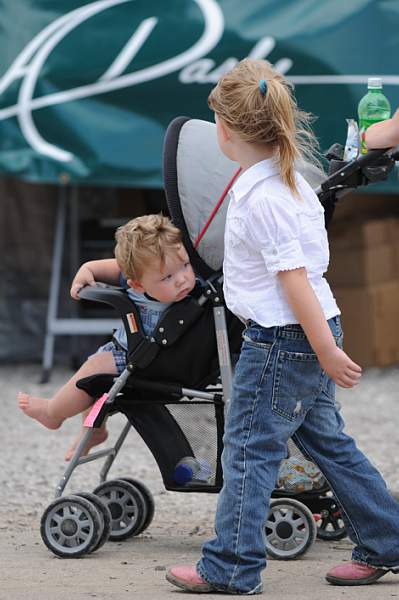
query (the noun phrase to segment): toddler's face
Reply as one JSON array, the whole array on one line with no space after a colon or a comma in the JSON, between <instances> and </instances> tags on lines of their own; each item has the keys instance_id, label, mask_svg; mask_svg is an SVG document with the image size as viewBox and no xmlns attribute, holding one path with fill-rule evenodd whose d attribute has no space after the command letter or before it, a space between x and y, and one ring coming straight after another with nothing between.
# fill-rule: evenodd
<instances>
[{"instance_id":1,"label":"toddler's face","mask_svg":"<svg viewBox=\"0 0 399 600\"><path fill-rule=\"evenodd\" d=\"M161 302L174 302L182 300L191 292L195 285L195 275L189 260L188 255L183 245L180 245L175 252L171 252L166 255L164 265L153 263L147 266L139 282L134 282L140 286L132 285L138 290L146 293L150 296Z\"/></svg>"}]
</instances>

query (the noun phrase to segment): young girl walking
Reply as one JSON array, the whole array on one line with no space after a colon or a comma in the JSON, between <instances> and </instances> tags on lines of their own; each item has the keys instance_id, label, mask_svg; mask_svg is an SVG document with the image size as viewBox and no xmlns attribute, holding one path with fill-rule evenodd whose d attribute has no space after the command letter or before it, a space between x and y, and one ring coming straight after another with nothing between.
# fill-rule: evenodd
<instances>
[{"instance_id":1,"label":"young girl walking","mask_svg":"<svg viewBox=\"0 0 399 600\"><path fill-rule=\"evenodd\" d=\"M218 141L223 154L241 165L242 172L231 191L225 231L224 290L227 306L246 323L240 357L235 372L232 399L227 417L222 460L224 485L219 497L215 523L216 537L204 545L201 559L196 566L176 565L167 572L168 581L189 592L224 591L233 594L254 594L262 592L261 573L266 566L264 529L271 493L275 486L279 465L287 454L287 440L292 438L305 455L319 466L340 504L349 536L355 545L351 562L333 568L326 576L331 584L356 585L372 583L389 571L399 570L399 505L390 494L382 477L343 430L343 421L335 402L335 383L348 389L358 383L362 369L342 351L342 334L337 304L323 275L328 268L329 253L323 210L315 193L295 168L295 160L309 154L314 139L308 127L309 116L298 109L291 92L291 85L265 61L245 59L221 79L209 96L209 104L215 113Z\"/></svg>"}]
</instances>

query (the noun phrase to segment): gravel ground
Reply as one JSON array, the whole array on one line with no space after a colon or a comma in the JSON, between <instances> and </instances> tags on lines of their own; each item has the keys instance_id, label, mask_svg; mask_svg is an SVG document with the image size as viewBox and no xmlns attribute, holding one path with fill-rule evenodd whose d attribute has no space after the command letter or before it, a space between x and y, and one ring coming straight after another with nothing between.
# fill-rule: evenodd
<instances>
[{"instance_id":1,"label":"gravel ground","mask_svg":"<svg viewBox=\"0 0 399 600\"><path fill-rule=\"evenodd\" d=\"M43 385L37 384L39 373L37 366L0 366L0 382L5 404L4 416L0 423L0 431L3 447L0 457L0 527L17 519L26 523L37 519L54 497L55 489L65 470L64 454L80 427L80 417L69 419L58 432L47 430L21 413L16 404L16 393L21 389L31 394L49 397L71 375L70 371L60 368L54 369L50 383ZM152 455L138 434L132 428L109 474L109 479L125 476L134 477L143 481L155 496L156 509L155 526L159 519L167 530L173 530L179 522L178 513L181 506L193 513L192 528L198 531L214 512L216 494L199 494L183 494L166 492L156 463ZM66 490L67 494L84 490L91 491L99 482L99 472L103 461L95 461L79 467L75 470ZM126 421L124 415L118 414L108 420L109 438L110 444L116 439Z\"/></svg>"},{"instance_id":2,"label":"gravel ground","mask_svg":"<svg viewBox=\"0 0 399 600\"><path fill-rule=\"evenodd\" d=\"M0 598L36 598L36 594L24 594L24 588L18 585L13 560L21 556L21 548L40 561L40 570L51 556L43 546L38 533L38 525L42 512L53 499L55 488L65 469L63 455L79 426L79 418L70 419L58 432L48 431L20 413L16 403L16 394L21 388L29 393L50 396L70 375L70 371L60 368L54 370L50 384L38 385L39 369L37 365L17 366L0 366L0 383L3 390L3 408L0 429L2 448L0 455L0 553L11 561L6 579L8 584L6 597L0 592ZM154 458L137 434L132 430L110 473L110 478L130 475L142 480L151 490L155 497L156 511L153 523L140 539L147 539L153 562L157 561L156 551L169 564L171 559L197 555L201 544L212 532L213 517L217 496L213 494L184 494L165 491ZM353 390L338 390L338 396L347 425L347 431L356 438L360 447L380 470L392 490L399 491L399 455L397 448L399 417L399 368L384 369L370 369L366 371L359 386ZM98 483L99 461L78 467L73 476L67 491L92 490ZM345 541L333 545L317 541L313 554L314 560L321 561L327 558L334 562L341 559L340 549L348 556L349 542ZM117 436L125 421L123 415L115 415L108 421L111 441ZM37 597L50 599L55 592L62 599L58 589L43 595L44 576L31 572L30 577L42 592ZM164 570L164 566L153 566L145 579L151 592L148 598L158 598L156 590L151 588L154 569ZM122 544L114 544L120 564L127 564ZM391 596L399 595L396 585L381 585L380 590L384 589ZM85 595L74 594L74 598L114 597L98 592ZM315 569L308 564L307 570L302 567L300 573L304 576ZM279 571L284 572L284 563L281 568L273 567L278 582ZM86 561L71 561L67 564L82 565ZM291 598L290 591L280 599ZM168 538L170 542L170 557L168 553ZM365 593L362 598L374 597ZM324 585L324 590L334 590ZM329 599L337 596L326 594ZM321 549L326 553L323 559ZM73 572L80 569L73 566ZM146 573L143 567L139 573ZM297 587L301 585L298 578Z\"/></svg>"}]
</instances>

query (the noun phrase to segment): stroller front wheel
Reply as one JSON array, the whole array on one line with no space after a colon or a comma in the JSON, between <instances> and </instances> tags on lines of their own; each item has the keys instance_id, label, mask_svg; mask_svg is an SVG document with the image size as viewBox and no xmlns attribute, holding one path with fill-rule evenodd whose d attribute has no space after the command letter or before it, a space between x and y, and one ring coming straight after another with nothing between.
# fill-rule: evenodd
<instances>
[{"instance_id":1,"label":"stroller front wheel","mask_svg":"<svg viewBox=\"0 0 399 600\"><path fill-rule=\"evenodd\" d=\"M132 478L124 477L119 480L126 481L134 486L138 489L142 496L144 501L146 513L146 517L140 529L136 531L135 536L147 529L151 523L153 519L155 511L155 505L153 496L150 490L141 482Z\"/></svg>"},{"instance_id":2,"label":"stroller front wheel","mask_svg":"<svg viewBox=\"0 0 399 600\"><path fill-rule=\"evenodd\" d=\"M287 498L271 500L269 512L265 527L266 539L266 551L268 555L276 559L285 560L293 559L305 553L314 541L316 537L316 525L312 514L308 507L295 499Z\"/></svg>"},{"instance_id":3,"label":"stroller front wheel","mask_svg":"<svg viewBox=\"0 0 399 600\"><path fill-rule=\"evenodd\" d=\"M109 509L105 502L104 502L96 495L92 493L86 492L81 492L74 494L80 497L82 497L89 501L94 505L98 512L100 516L102 524L102 530L97 542L95 544L90 550L91 553L99 549L108 539L110 535L111 531L111 521L112 517Z\"/></svg>"},{"instance_id":4,"label":"stroller front wheel","mask_svg":"<svg viewBox=\"0 0 399 600\"><path fill-rule=\"evenodd\" d=\"M64 558L76 558L91 552L102 536L104 525L99 512L94 504L85 498L75 495L71 495L55 499L46 509L41 519L41 536L46 546L55 554Z\"/></svg>"},{"instance_id":5,"label":"stroller front wheel","mask_svg":"<svg viewBox=\"0 0 399 600\"><path fill-rule=\"evenodd\" d=\"M120 479L105 482L96 487L93 492L108 506L111 514L111 532L109 536L109 541L119 541L137 535L141 531L147 516L146 506L142 495L138 488L127 481Z\"/></svg>"}]
</instances>

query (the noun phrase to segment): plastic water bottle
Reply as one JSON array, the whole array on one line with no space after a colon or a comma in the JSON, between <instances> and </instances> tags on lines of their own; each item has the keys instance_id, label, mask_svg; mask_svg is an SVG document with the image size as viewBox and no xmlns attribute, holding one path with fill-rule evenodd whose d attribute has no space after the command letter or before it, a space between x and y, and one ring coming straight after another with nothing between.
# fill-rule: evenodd
<instances>
[{"instance_id":1,"label":"plastic water bottle","mask_svg":"<svg viewBox=\"0 0 399 600\"><path fill-rule=\"evenodd\" d=\"M391 114L391 107L389 102L382 92L382 82L381 78L374 77L368 79L368 91L359 102L358 110L361 150L362 155L367 153L367 148L365 142L365 132L368 127L377 122L384 120L389 119Z\"/></svg>"},{"instance_id":2,"label":"plastic water bottle","mask_svg":"<svg viewBox=\"0 0 399 600\"><path fill-rule=\"evenodd\" d=\"M189 483L209 483L212 476L212 470L209 464L204 459L198 458L198 459L191 456L188 456L181 459L177 464L174 471L174 479L177 484L182 485Z\"/></svg>"}]
</instances>

